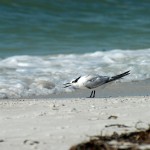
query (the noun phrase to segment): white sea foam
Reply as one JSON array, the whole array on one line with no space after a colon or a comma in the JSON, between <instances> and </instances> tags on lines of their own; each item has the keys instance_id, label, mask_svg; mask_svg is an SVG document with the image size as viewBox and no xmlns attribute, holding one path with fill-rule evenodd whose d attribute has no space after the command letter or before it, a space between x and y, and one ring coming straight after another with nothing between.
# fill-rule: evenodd
<instances>
[{"instance_id":1,"label":"white sea foam","mask_svg":"<svg viewBox=\"0 0 150 150\"><path fill-rule=\"evenodd\" d=\"M42 56L37 57L33 56L15 56L6 58L0 60L0 98L17 98L24 97L48 95L52 93L57 93L67 91L70 89L63 89L63 83L69 81L73 78L75 78L81 75L93 73L97 73L101 75L107 75L111 76L131 69L131 75L121 80L121 82L140 80L150 78L150 49L146 49L144 50L138 50L134 51L128 50L125 51L121 50L115 50L104 52L99 51L92 53L80 54L74 54Z\"/></svg>"}]
</instances>

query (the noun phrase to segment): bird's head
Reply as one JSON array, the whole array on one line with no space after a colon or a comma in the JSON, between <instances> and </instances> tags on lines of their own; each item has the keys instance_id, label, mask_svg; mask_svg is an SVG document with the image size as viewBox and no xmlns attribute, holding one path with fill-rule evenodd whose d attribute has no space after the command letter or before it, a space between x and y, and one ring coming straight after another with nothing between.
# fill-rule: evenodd
<instances>
[{"instance_id":1,"label":"bird's head","mask_svg":"<svg viewBox=\"0 0 150 150\"><path fill-rule=\"evenodd\" d=\"M73 80L70 82L63 84L65 85L64 88L71 87L69 86L76 87L77 85L77 83L81 76L79 77L78 78Z\"/></svg>"}]
</instances>

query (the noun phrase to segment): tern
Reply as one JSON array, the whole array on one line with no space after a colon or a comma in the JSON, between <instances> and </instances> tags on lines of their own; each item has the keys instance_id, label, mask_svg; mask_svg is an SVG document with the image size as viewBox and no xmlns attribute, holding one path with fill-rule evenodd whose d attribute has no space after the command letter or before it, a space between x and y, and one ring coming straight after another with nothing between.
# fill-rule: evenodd
<instances>
[{"instance_id":1,"label":"tern","mask_svg":"<svg viewBox=\"0 0 150 150\"><path fill-rule=\"evenodd\" d=\"M90 75L80 76L77 78L68 83L63 84L65 85L64 88L70 87L70 86L74 88L75 89L94 89L94 90L92 90L89 98L94 98L95 96L95 91L96 88L100 86L111 82L122 78L125 76L129 75L130 73L130 71L127 71L121 74L116 75L111 77L107 76L102 76L97 74L93 75Z\"/></svg>"}]
</instances>

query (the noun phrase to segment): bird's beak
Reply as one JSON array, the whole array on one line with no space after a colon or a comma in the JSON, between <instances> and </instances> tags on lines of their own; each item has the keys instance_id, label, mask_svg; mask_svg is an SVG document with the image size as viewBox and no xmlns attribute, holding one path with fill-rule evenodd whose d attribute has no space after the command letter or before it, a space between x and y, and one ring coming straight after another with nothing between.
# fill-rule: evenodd
<instances>
[{"instance_id":1,"label":"bird's beak","mask_svg":"<svg viewBox=\"0 0 150 150\"><path fill-rule=\"evenodd\" d=\"M62 85L65 85L64 88L70 87L71 85L71 83L66 83Z\"/></svg>"}]
</instances>

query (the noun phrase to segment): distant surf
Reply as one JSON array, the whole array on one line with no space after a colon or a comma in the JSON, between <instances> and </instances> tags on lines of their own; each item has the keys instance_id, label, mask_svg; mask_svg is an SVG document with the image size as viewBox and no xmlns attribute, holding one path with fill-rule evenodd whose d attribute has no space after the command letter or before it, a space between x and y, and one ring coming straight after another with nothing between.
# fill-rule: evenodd
<instances>
[{"instance_id":1,"label":"distant surf","mask_svg":"<svg viewBox=\"0 0 150 150\"><path fill-rule=\"evenodd\" d=\"M144 80L150 78L150 49L144 49L142 50L125 50L127 51L119 50L115 50L103 52L101 51L97 51L92 53L76 54L63 54L43 56L31 56L25 55L8 57L0 60L0 98L19 98L24 97L43 96L55 93L67 92L70 89L64 89L62 85L66 82L81 75L94 73L95 74L105 75L112 76L125 71L130 70L131 74L125 78L119 81L122 82L135 81Z\"/></svg>"}]
</instances>

